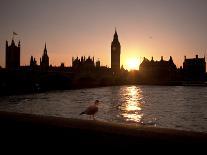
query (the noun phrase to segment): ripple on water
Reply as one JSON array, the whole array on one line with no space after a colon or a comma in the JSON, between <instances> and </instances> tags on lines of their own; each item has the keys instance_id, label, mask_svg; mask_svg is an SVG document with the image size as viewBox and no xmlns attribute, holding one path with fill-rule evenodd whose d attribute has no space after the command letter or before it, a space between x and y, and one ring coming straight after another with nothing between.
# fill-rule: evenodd
<instances>
[{"instance_id":1,"label":"ripple on water","mask_svg":"<svg viewBox=\"0 0 207 155\"><path fill-rule=\"evenodd\" d=\"M101 120L120 123L153 126L190 130L207 132L207 103L206 105L207 97L206 93L207 91L207 87L198 88L190 87L159 86L116 86L112 87L108 87L74 90L61 91L47 92L49 93L32 94L4 97L0 97L0 110L12 111L38 114L51 115L72 118L88 119L88 116L79 116L80 112L97 99L101 100L102 102L96 117Z\"/></svg>"}]
</instances>

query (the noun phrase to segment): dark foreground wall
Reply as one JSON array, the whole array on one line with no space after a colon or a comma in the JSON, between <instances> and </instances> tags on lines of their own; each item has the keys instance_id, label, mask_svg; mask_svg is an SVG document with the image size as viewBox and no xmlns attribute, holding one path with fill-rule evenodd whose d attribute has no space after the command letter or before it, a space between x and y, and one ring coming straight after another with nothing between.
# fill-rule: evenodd
<instances>
[{"instance_id":1,"label":"dark foreground wall","mask_svg":"<svg viewBox=\"0 0 207 155\"><path fill-rule=\"evenodd\" d=\"M64 140L68 143L68 146L74 145L78 146L85 145L97 145L102 146L106 145L111 146L129 146L141 144L174 144L203 144L207 143L207 133L202 133L182 131L167 129L156 128L152 127L134 126L123 125L98 121L90 120L83 120L63 118L57 117L36 115L15 113L7 112L0 112L0 132L1 142L13 144L23 140L24 142L28 144L37 140L36 144L41 143L53 143L53 144L61 142Z\"/></svg>"}]
</instances>

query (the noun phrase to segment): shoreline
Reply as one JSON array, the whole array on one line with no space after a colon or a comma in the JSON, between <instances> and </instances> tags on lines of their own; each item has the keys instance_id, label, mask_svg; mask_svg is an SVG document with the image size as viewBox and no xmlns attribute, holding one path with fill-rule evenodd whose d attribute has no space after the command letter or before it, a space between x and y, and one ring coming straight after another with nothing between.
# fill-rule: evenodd
<instances>
[{"instance_id":1,"label":"shoreline","mask_svg":"<svg viewBox=\"0 0 207 155\"><path fill-rule=\"evenodd\" d=\"M85 89L102 88L106 87L123 86L173 86L177 87L175 86L192 87L207 87L207 83L203 84L189 83L177 84L173 85L171 84L151 83L126 83L124 84L108 85L99 86L83 87L75 87L63 89L47 89L38 91L26 90L13 90L13 92L9 92L9 93L7 92L2 94L1 90L0 93L0 97L3 96L19 95L32 94L36 94L55 91L59 91L76 90Z\"/></svg>"},{"instance_id":2,"label":"shoreline","mask_svg":"<svg viewBox=\"0 0 207 155\"><path fill-rule=\"evenodd\" d=\"M20 138L29 141L37 140L49 141L53 139L53 141L50 141L55 143L54 139L61 139L70 140L74 145L79 144L98 144L122 146L122 145L147 144L155 144L159 143L168 144L202 144L207 143L207 133L202 132L188 131L169 129L154 127L138 126L119 124L100 121L94 120L87 120L49 116L9 112L0 111L0 122L1 130L4 131L3 136L1 131L1 137L9 138L14 140Z\"/></svg>"}]
</instances>

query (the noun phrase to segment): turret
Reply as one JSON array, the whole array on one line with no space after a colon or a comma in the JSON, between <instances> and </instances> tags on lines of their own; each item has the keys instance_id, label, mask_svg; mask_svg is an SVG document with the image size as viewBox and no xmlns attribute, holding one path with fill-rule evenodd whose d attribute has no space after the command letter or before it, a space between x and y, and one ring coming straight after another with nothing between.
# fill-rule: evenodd
<instances>
[{"instance_id":1,"label":"turret","mask_svg":"<svg viewBox=\"0 0 207 155\"><path fill-rule=\"evenodd\" d=\"M8 46L8 41L6 39L6 49Z\"/></svg>"},{"instance_id":2,"label":"turret","mask_svg":"<svg viewBox=\"0 0 207 155\"><path fill-rule=\"evenodd\" d=\"M33 56L31 56L30 63L30 65L33 61Z\"/></svg>"},{"instance_id":3,"label":"turret","mask_svg":"<svg viewBox=\"0 0 207 155\"><path fill-rule=\"evenodd\" d=\"M13 39L12 38L11 45L11 46L15 46L15 43Z\"/></svg>"},{"instance_id":4,"label":"turret","mask_svg":"<svg viewBox=\"0 0 207 155\"><path fill-rule=\"evenodd\" d=\"M8 41L6 41L6 46L5 50L6 54L5 52L6 59L5 64L6 62L6 68L9 69L13 69L11 70L15 69L14 70L19 68L20 66L20 44L19 42L18 46L16 46L14 40L12 39L10 47L8 44Z\"/></svg>"},{"instance_id":5,"label":"turret","mask_svg":"<svg viewBox=\"0 0 207 155\"><path fill-rule=\"evenodd\" d=\"M151 60L153 62L154 61L153 58L153 56Z\"/></svg>"}]
</instances>

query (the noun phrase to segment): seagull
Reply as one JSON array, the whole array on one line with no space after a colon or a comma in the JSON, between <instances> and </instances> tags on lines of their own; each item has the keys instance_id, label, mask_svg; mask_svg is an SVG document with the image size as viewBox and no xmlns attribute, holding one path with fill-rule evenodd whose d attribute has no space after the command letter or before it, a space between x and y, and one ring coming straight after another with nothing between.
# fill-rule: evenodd
<instances>
[{"instance_id":1,"label":"seagull","mask_svg":"<svg viewBox=\"0 0 207 155\"><path fill-rule=\"evenodd\" d=\"M99 100L95 100L94 104L90 105L89 107L84 110L86 111L81 112L80 115L84 114L88 115L93 116L93 119L95 119L94 116L96 112L97 114L98 110L98 104L101 102Z\"/></svg>"}]
</instances>

